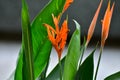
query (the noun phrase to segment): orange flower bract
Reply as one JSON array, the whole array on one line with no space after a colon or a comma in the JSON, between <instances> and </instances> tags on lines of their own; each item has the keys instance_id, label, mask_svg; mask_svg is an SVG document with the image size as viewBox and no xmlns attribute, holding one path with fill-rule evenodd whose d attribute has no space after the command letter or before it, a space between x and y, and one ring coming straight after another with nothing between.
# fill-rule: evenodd
<instances>
[{"instance_id":1,"label":"orange flower bract","mask_svg":"<svg viewBox=\"0 0 120 80\"><path fill-rule=\"evenodd\" d=\"M104 17L102 21L102 31L101 42L101 46L104 47L105 41L107 39L109 31L110 24L113 12L114 6L115 3L113 3L111 10L110 7L110 2L109 0L108 6L105 13Z\"/></svg>"},{"instance_id":2,"label":"orange flower bract","mask_svg":"<svg viewBox=\"0 0 120 80\"><path fill-rule=\"evenodd\" d=\"M89 41L90 41L94 31L97 20L99 14L102 4L103 0L101 0L101 1L95 14L92 21L88 30L87 40L86 45L88 45Z\"/></svg>"},{"instance_id":3,"label":"orange flower bract","mask_svg":"<svg viewBox=\"0 0 120 80\"><path fill-rule=\"evenodd\" d=\"M55 28L56 29L52 28L53 27L47 24L44 24L45 27L47 27L48 37L52 44L56 50L58 54L58 57L60 60L61 56L61 55L66 43L67 37L69 31L67 23L67 19L66 21L65 19L62 25L60 30L59 27L59 17L55 17L53 14L52 16L55 27Z\"/></svg>"},{"instance_id":4,"label":"orange flower bract","mask_svg":"<svg viewBox=\"0 0 120 80\"><path fill-rule=\"evenodd\" d=\"M73 4L73 0L66 0L64 7L63 12L67 10L67 9L70 5L72 2Z\"/></svg>"}]
</instances>

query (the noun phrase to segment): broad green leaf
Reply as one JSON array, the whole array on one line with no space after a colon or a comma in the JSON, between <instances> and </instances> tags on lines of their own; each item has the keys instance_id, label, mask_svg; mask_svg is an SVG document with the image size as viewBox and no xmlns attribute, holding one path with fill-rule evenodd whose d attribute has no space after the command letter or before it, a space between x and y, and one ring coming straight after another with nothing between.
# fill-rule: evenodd
<instances>
[{"instance_id":1,"label":"broad green leaf","mask_svg":"<svg viewBox=\"0 0 120 80\"><path fill-rule=\"evenodd\" d=\"M118 73L115 73L105 78L104 80L120 80L120 72L116 72Z\"/></svg>"},{"instance_id":2,"label":"broad green leaf","mask_svg":"<svg viewBox=\"0 0 120 80\"><path fill-rule=\"evenodd\" d=\"M92 52L85 60L81 65L78 70L77 74L76 75L76 79L74 80L93 80L94 68L94 53L96 49L96 47Z\"/></svg>"},{"instance_id":3,"label":"broad green leaf","mask_svg":"<svg viewBox=\"0 0 120 80\"><path fill-rule=\"evenodd\" d=\"M52 26L54 26L51 14L53 13L56 16L58 16L62 11L65 1L66 0L51 0L47 6L46 4L46 6L38 15L34 20L31 25L32 42L33 48L33 53L34 69L34 75L36 79L44 70L47 64L47 62L49 58L52 46L50 42L47 37L47 34L46 29L43 25L43 23L46 23ZM23 45L19 54L20 54L19 57L15 73L15 80L22 80L22 73L23 61L23 57L24 51L23 49L24 45Z\"/></svg>"},{"instance_id":4,"label":"broad green leaf","mask_svg":"<svg viewBox=\"0 0 120 80\"><path fill-rule=\"evenodd\" d=\"M25 1L23 0L22 1L22 38L24 47L23 48L25 52L24 51L23 58L23 67L22 71L23 69L22 73L22 77L23 75L22 80L28 80L26 79L30 80L34 80L34 76L33 65L33 60L32 56L33 58L32 54L33 56L32 46L31 35L31 31L29 17L28 9Z\"/></svg>"},{"instance_id":5,"label":"broad green leaf","mask_svg":"<svg viewBox=\"0 0 120 80\"><path fill-rule=\"evenodd\" d=\"M50 73L47 77L46 80L60 80L60 68L58 63L56 66ZM62 70L64 69L64 67L65 57L61 60ZM62 72L63 72L64 71L62 71Z\"/></svg>"},{"instance_id":6,"label":"broad green leaf","mask_svg":"<svg viewBox=\"0 0 120 80\"><path fill-rule=\"evenodd\" d=\"M76 25L76 29L72 36L68 47L68 51L66 57L64 67L63 80L74 80L76 72L77 72L77 68L80 56L80 26L74 19L74 21Z\"/></svg>"}]
</instances>

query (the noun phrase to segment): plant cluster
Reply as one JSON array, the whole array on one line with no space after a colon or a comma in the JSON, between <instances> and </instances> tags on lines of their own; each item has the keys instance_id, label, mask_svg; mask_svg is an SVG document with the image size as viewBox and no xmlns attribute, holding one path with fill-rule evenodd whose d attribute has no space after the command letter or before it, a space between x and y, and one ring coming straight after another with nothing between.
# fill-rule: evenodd
<instances>
[{"instance_id":1,"label":"plant cluster","mask_svg":"<svg viewBox=\"0 0 120 80\"><path fill-rule=\"evenodd\" d=\"M61 56L65 46L67 38L67 36L70 30L68 28L68 17L64 20L61 26L61 28L59 23L63 14L67 9L74 1L75 0L51 0L35 18L31 24L30 22L28 8L25 0L22 0L22 11L21 15L22 23L22 44L15 72L11 75L10 79L17 80L97 80L97 75L99 68L99 66L105 42L108 36L110 25L115 3L112 4L112 7L110 7L110 0L108 3L107 9L106 9L104 17L102 21L101 41L100 53L99 56L96 70L94 68L94 54L96 50L97 46L97 44L95 48L88 56L85 60L83 60L83 56L92 37L96 24L99 14L103 1L104 0L101 0L89 27L87 38L82 44L81 41L81 29L79 24L76 20L72 20L75 22L76 29L72 35L72 36L68 45L67 53L66 56L61 59ZM52 47L53 46L54 47L58 56L58 63L54 69L47 76L46 74L50 61L50 55ZM104 79L107 80L120 80L120 75L119 77L120 72L117 73L112 75ZM94 69L95 70L95 74L94 71Z\"/></svg>"}]
</instances>

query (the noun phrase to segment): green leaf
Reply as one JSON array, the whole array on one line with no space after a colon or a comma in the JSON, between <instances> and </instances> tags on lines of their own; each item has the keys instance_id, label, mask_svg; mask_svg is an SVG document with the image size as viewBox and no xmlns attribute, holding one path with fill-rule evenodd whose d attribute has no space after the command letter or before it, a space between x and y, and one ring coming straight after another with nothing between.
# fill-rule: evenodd
<instances>
[{"instance_id":1,"label":"green leaf","mask_svg":"<svg viewBox=\"0 0 120 80\"><path fill-rule=\"evenodd\" d=\"M32 46L31 35L31 31L29 17L28 9L25 1L23 0L22 1L22 34L23 46L24 44L23 48L25 52L23 55L23 66L22 71L23 69L22 73L22 77L23 75L22 80L28 80L26 79L30 80L34 80L34 76L33 65L33 60L32 56L33 58L32 54L33 56Z\"/></svg>"},{"instance_id":2,"label":"green leaf","mask_svg":"<svg viewBox=\"0 0 120 80\"><path fill-rule=\"evenodd\" d=\"M74 80L93 80L94 68L94 53L96 49L96 47L92 52L85 60L81 65L79 68L79 69L76 75L76 79Z\"/></svg>"},{"instance_id":3,"label":"green leaf","mask_svg":"<svg viewBox=\"0 0 120 80\"><path fill-rule=\"evenodd\" d=\"M56 65L56 67L51 71L50 74L47 76L46 80L60 80L60 67L59 67L59 64ZM61 60L62 71L64 68L65 57ZM63 72L63 71L62 72Z\"/></svg>"},{"instance_id":4,"label":"green leaf","mask_svg":"<svg viewBox=\"0 0 120 80\"><path fill-rule=\"evenodd\" d=\"M33 48L33 53L34 69L34 73L35 79L43 72L47 64L50 54L52 46L50 42L47 37L47 34L46 29L43 25L43 23L46 23L52 26L54 26L51 14L53 13L56 17L57 16L61 13L62 13L63 5L64 7L65 0L51 0L47 6L46 4L46 6L38 15L34 20L31 25L32 42ZM23 48L24 46L22 41L22 45L23 45L20 51L17 65L15 73L15 80L22 80L22 74L23 60L23 56L24 52Z\"/></svg>"},{"instance_id":5,"label":"green leaf","mask_svg":"<svg viewBox=\"0 0 120 80\"><path fill-rule=\"evenodd\" d=\"M38 76L37 80L45 80L46 79L46 75L49 64L49 61L48 61L46 66L44 70L44 72L43 70L40 76L39 74L39 78Z\"/></svg>"},{"instance_id":6,"label":"green leaf","mask_svg":"<svg viewBox=\"0 0 120 80\"><path fill-rule=\"evenodd\" d=\"M77 68L80 56L81 55L80 50L80 26L74 19L74 21L76 25L76 29L74 33L73 34L68 47L68 51L66 57L64 67L63 80L74 80L76 72L77 72Z\"/></svg>"},{"instance_id":7,"label":"green leaf","mask_svg":"<svg viewBox=\"0 0 120 80\"><path fill-rule=\"evenodd\" d=\"M104 80L120 80L120 72L116 72L118 73L115 73L105 78Z\"/></svg>"}]
</instances>

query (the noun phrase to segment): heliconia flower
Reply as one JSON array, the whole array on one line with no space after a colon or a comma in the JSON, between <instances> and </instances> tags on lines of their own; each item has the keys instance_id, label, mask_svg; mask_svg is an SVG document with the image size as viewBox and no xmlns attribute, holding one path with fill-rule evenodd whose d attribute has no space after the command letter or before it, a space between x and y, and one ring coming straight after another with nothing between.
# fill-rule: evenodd
<instances>
[{"instance_id":1,"label":"heliconia flower","mask_svg":"<svg viewBox=\"0 0 120 80\"><path fill-rule=\"evenodd\" d=\"M48 37L54 47L57 52L59 60L61 57L61 55L66 43L67 37L69 31L67 23L67 19L66 21L65 19L62 25L60 30L59 27L59 17L56 17L52 14L53 21L55 25L55 29L51 26L47 24L44 24L45 27L47 27Z\"/></svg>"},{"instance_id":2,"label":"heliconia flower","mask_svg":"<svg viewBox=\"0 0 120 80\"><path fill-rule=\"evenodd\" d=\"M67 8L71 5L69 4L73 3L73 0L66 0L63 10L63 12L67 10Z\"/></svg>"},{"instance_id":3,"label":"heliconia flower","mask_svg":"<svg viewBox=\"0 0 120 80\"><path fill-rule=\"evenodd\" d=\"M90 41L94 31L96 24L99 13L102 5L103 0L101 0L97 10L94 16L92 21L88 30L87 40L86 45L88 45L89 41Z\"/></svg>"},{"instance_id":4,"label":"heliconia flower","mask_svg":"<svg viewBox=\"0 0 120 80\"><path fill-rule=\"evenodd\" d=\"M110 7L110 2L109 0L108 6L105 13L104 17L102 21L102 29L101 42L101 47L104 47L105 41L107 39L109 31L110 25L111 20L112 16L115 3L113 3L111 10Z\"/></svg>"}]
</instances>

